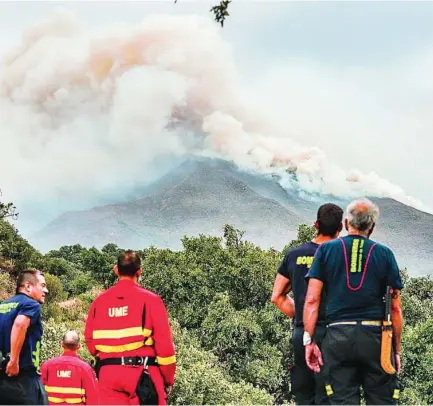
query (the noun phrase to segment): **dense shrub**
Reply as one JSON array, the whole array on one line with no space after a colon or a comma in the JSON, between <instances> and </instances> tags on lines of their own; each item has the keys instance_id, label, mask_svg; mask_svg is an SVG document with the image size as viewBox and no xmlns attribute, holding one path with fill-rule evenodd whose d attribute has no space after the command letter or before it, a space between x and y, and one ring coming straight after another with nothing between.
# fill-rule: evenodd
<instances>
[{"instance_id":1,"label":"dense shrub","mask_svg":"<svg viewBox=\"0 0 433 406\"><path fill-rule=\"evenodd\" d=\"M263 250L242 239L244 233L226 225L222 238L202 235L182 238L183 249L176 252L168 249L146 248L140 251L143 269L141 284L162 297L170 315L177 354L178 365L175 389L169 400L169 404L278 404L292 402L288 367L293 364L291 339L292 323L270 303L272 287L278 265L286 251L314 237L314 228L302 224L298 230L298 238L288 244L281 252L274 250ZM35 250L10 227L0 223L0 265L9 269L0 272L0 300L14 294L14 280L9 276L23 267L32 266L45 271L50 293L43 307L44 329L41 360L61 354L60 341L67 329L76 329L81 335L83 346L79 355L88 362L90 358L85 346L83 332L88 309L95 297L116 281L112 268L121 249L113 244L108 244L101 250L73 245L42 255ZM403 337L401 387L400 404L433 404L433 281L428 277L410 278L406 270L401 273L405 283L402 297L405 325Z\"/></svg>"}]
</instances>

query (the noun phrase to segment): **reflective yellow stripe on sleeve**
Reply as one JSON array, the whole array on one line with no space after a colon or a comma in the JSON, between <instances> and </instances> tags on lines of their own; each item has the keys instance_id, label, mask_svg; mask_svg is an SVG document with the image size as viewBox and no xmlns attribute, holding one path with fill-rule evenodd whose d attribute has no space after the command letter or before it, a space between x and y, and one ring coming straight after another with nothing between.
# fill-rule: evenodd
<instances>
[{"instance_id":1,"label":"reflective yellow stripe on sleeve","mask_svg":"<svg viewBox=\"0 0 433 406\"><path fill-rule=\"evenodd\" d=\"M132 337L142 335L145 337L149 337L152 333L152 330L144 329L140 326L141 327L134 327L122 329L106 330L97 330L93 331L93 336L92 334L93 339L114 339Z\"/></svg>"},{"instance_id":2,"label":"reflective yellow stripe on sleeve","mask_svg":"<svg viewBox=\"0 0 433 406\"><path fill-rule=\"evenodd\" d=\"M158 357L157 355L157 361L159 365L168 365L176 362L176 357L174 354L173 356L167 357Z\"/></svg>"},{"instance_id":3,"label":"reflective yellow stripe on sleeve","mask_svg":"<svg viewBox=\"0 0 433 406\"><path fill-rule=\"evenodd\" d=\"M56 393L71 394L79 394L84 395L85 393L85 389L81 388L65 387L61 387L45 386L45 390L48 392Z\"/></svg>"},{"instance_id":4,"label":"reflective yellow stripe on sleeve","mask_svg":"<svg viewBox=\"0 0 433 406\"><path fill-rule=\"evenodd\" d=\"M84 401L80 398L64 398L52 397L48 397L48 400L54 403L61 403L76 404L81 403Z\"/></svg>"},{"instance_id":5,"label":"reflective yellow stripe on sleeve","mask_svg":"<svg viewBox=\"0 0 433 406\"><path fill-rule=\"evenodd\" d=\"M96 350L107 353L120 352L124 352L134 350L140 348L144 345L144 341L139 341L141 342L136 342L128 344L114 346L104 345L95 345Z\"/></svg>"}]
</instances>

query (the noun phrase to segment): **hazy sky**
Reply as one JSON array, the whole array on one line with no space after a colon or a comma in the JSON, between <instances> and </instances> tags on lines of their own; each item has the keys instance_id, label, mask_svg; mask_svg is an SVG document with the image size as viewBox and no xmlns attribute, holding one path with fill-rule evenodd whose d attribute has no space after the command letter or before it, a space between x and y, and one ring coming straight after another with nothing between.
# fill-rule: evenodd
<instances>
[{"instance_id":1,"label":"hazy sky","mask_svg":"<svg viewBox=\"0 0 433 406\"><path fill-rule=\"evenodd\" d=\"M433 208L433 132L433 2L404 2L398 1L326 2L244 1L234 0L230 7L230 16L221 32L223 36L232 46L238 72L243 88L262 104L286 120L292 138L307 146L316 146L322 149L329 158L348 170L356 168L368 173L372 171L403 188L407 194ZM178 0L177 5L170 1L102 2L0 2L0 54L4 54L18 43L24 30L30 25L46 17L56 8L63 7L76 13L91 31L121 23L135 24L151 13L186 14L194 13L211 17L209 7L218 1L192 1Z\"/></svg>"}]
</instances>

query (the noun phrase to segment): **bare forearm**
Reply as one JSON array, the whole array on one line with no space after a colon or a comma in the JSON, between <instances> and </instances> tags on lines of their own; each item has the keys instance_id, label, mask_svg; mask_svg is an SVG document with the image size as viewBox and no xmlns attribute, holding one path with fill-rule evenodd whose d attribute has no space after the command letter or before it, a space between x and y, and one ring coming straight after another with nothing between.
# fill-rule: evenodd
<instances>
[{"instance_id":1,"label":"bare forearm","mask_svg":"<svg viewBox=\"0 0 433 406\"><path fill-rule=\"evenodd\" d=\"M304 331L308 332L312 338L314 333L318 318L319 301L306 301L304 308L303 318L304 326Z\"/></svg>"},{"instance_id":2,"label":"bare forearm","mask_svg":"<svg viewBox=\"0 0 433 406\"><path fill-rule=\"evenodd\" d=\"M403 317L402 310L399 306L399 308L395 308L391 310L391 315L393 334L394 348L397 353L400 353L401 347L401 340L403 328Z\"/></svg>"},{"instance_id":3,"label":"bare forearm","mask_svg":"<svg viewBox=\"0 0 433 406\"><path fill-rule=\"evenodd\" d=\"M290 318L294 318L295 312L295 306L294 301L291 297L287 296L280 296L273 301L280 311Z\"/></svg>"},{"instance_id":4,"label":"bare forearm","mask_svg":"<svg viewBox=\"0 0 433 406\"><path fill-rule=\"evenodd\" d=\"M303 317L304 327L304 331L308 332L311 337L313 337L318 318L319 309L321 298L321 294L323 287L323 282L317 279L310 279L306 296L304 307Z\"/></svg>"},{"instance_id":5,"label":"bare forearm","mask_svg":"<svg viewBox=\"0 0 433 406\"><path fill-rule=\"evenodd\" d=\"M27 330L27 326L20 324L15 323L13 326L11 333L11 353L10 358L12 362L14 362L18 360L20 355L25 338Z\"/></svg>"}]
</instances>

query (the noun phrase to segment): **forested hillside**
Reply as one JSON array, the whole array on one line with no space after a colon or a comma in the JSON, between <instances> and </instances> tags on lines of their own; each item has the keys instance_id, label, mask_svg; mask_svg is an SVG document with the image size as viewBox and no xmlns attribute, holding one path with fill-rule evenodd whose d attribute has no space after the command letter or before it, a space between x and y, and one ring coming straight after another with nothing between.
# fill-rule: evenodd
<instances>
[{"instance_id":1,"label":"forested hillside","mask_svg":"<svg viewBox=\"0 0 433 406\"><path fill-rule=\"evenodd\" d=\"M282 251L264 250L242 239L242 232L226 225L220 238L203 235L182 238L183 249L179 251L147 247L139 252L143 260L142 285L161 295L169 311L177 351L178 369L175 389L169 400L170 404L267 404L291 402L289 368L292 362L291 349L291 323L270 302L272 287L277 267L285 251L312 238L314 230L304 225L299 226L297 240L289 243ZM116 281L112 268L118 255L124 247L108 244L100 250L93 248L88 249L78 245L66 246L42 255L23 239L12 225L0 220L0 284L1 300L13 294L14 288L13 280L18 271L26 267L34 267L44 271L50 292L47 303L43 307L45 329L42 350L42 361L60 353L59 341L66 329L73 328L83 331L87 310L93 298ZM426 277L412 278L403 270L406 285L402 297L405 319L402 359L403 365L401 377L402 390L400 400L402 404L433 404L433 281ZM90 359L86 350L82 349L81 354L86 360Z\"/></svg>"}]
</instances>

